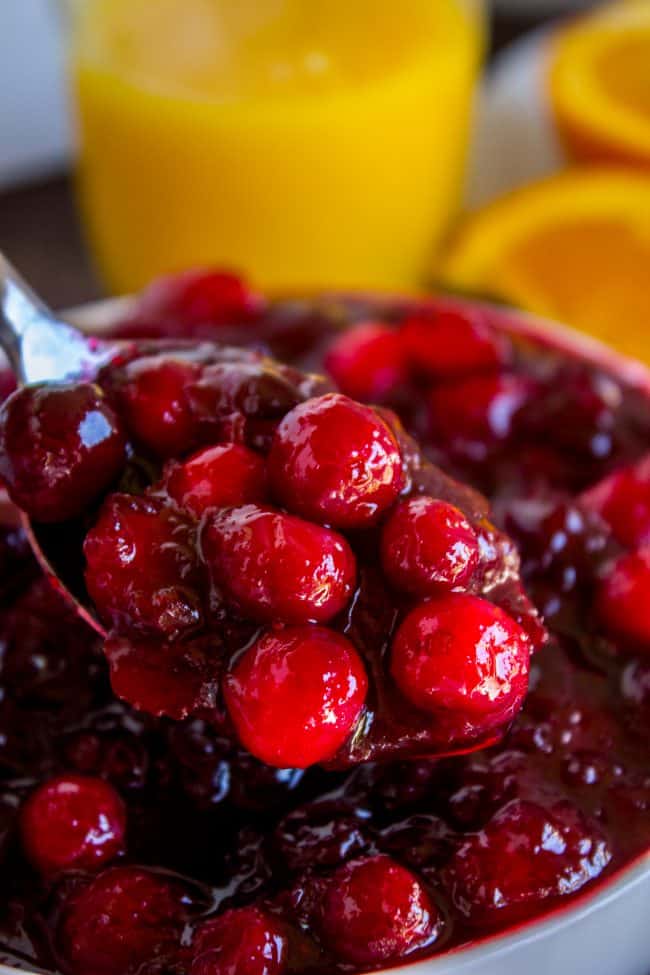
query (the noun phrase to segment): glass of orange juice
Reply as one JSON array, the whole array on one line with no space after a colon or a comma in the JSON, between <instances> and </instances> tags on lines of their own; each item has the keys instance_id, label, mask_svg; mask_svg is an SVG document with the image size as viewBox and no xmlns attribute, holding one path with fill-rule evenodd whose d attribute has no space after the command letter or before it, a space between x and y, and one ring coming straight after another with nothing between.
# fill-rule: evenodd
<instances>
[{"instance_id":1,"label":"glass of orange juice","mask_svg":"<svg viewBox=\"0 0 650 975\"><path fill-rule=\"evenodd\" d=\"M435 249L460 202L474 86L480 65L483 42L481 0L122 0L79 0L72 4L71 74L78 127L80 200L90 242L107 286L114 291L135 290L154 275L197 265L219 264L246 271L256 284L270 290L323 287L417 288L429 273Z\"/></svg>"}]
</instances>

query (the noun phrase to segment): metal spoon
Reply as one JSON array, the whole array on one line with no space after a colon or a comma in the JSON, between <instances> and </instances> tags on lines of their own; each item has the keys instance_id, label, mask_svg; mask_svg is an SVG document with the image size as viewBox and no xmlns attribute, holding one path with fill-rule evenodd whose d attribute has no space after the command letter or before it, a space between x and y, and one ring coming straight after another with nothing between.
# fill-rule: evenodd
<instances>
[{"instance_id":1,"label":"metal spoon","mask_svg":"<svg viewBox=\"0 0 650 975\"><path fill-rule=\"evenodd\" d=\"M0 344L19 383L93 380L101 368L113 358L124 343L103 341L87 336L72 326L58 319L24 281L6 258L0 252ZM49 525L35 524L23 513L22 518L33 551L43 571L74 606L78 614L103 635L104 630L88 600L82 580L80 551L81 537L77 539L70 523ZM78 541L78 559L73 550Z\"/></svg>"}]
</instances>

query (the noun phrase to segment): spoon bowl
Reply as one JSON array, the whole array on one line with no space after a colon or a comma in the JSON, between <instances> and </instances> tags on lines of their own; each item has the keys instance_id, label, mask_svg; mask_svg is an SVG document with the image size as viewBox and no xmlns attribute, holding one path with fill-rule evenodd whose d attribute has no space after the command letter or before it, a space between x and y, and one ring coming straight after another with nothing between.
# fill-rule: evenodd
<instances>
[{"instance_id":1,"label":"spoon bowl","mask_svg":"<svg viewBox=\"0 0 650 975\"><path fill-rule=\"evenodd\" d=\"M5 353L16 379L21 385L48 382L93 381L101 369L130 343L115 341L110 342L86 335L70 324L57 318L25 282L6 258L0 252L0 345ZM52 524L34 523L24 512L21 516L32 549L43 571L74 607L77 613L103 636L104 630L89 602L84 587L80 552L83 535L81 525L75 522Z\"/></svg>"}]
</instances>

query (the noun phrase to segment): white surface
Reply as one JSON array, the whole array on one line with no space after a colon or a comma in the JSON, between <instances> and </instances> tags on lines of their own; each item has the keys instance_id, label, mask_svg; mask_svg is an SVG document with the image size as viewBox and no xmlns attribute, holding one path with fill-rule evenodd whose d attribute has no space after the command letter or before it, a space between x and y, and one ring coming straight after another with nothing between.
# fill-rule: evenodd
<instances>
[{"instance_id":1,"label":"white surface","mask_svg":"<svg viewBox=\"0 0 650 975\"><path fill-rule=\"evenodd\" d=\"M60 5L54 0L0 0L0 186L29 179L59 166L68 157L70 140L67 118L63 52L64 46Z\"/></svg>"},{"instance_id":2,"label":"white surface","mask_svg":"<svg viewBox=\"0 0 650 975\"><path fill-rule=\"evenodd\" d=\"M535 31L506 49L497 59L485 80L479 99L474 145L471 160L466 202L471 209L509 190L552 173L563 165L563 155L555 133L547 98L545 77L550 29Z\"/></svg>"}]
</instances>

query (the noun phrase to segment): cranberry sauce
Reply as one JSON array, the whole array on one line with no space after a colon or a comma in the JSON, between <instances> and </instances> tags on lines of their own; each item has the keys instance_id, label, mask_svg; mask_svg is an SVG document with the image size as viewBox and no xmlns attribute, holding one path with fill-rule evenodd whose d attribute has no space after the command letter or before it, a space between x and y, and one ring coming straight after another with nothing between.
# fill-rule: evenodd
<instances>
[{"instance_id":1,"label":"cranberry sauce","mask_svg":"<svg viewBox=\"0 0 650 975\"><path fill-rule=\"evenodd\" d=\"M159 461L175 455L189 360L138 379L143 398L166 394L168 409L133 410L133 421L157 450L136 457L122 431L115 385L75 403L100 435L70 445L66 460L91 515L95 598L116 631L105 647L39 575L20 531L8 525L1 537L0 855L3 859L0 905L0 958L17 968L80 975L272 975L367 970L443 952L552 909L621 869L650 844L650 643L645 612L650 586L650 469L643 455L650 440L650 401L612 376L576 359L506 334L497 315L445 300L431 306L331 298L270 305L227 274L196 274L155 285L116 328L122 334L237 341L309 369L325 363L344 396L381 404L371 415L390 451L395 443L418 489L392 501L379 532L349 528L365 509L317 488L294 491L296 482L277 473L291 470L300 426L278 436L274 459L259 466L270 432L289 427L322 387L296 392L296 374L283 371L273 416L234 415L249 434L200 445L190 459ZM365 763L348 772L310 763L324 731L288 738L299 768L276 768L281 741L262 704L280 659L288 676L278 700L283 713L324 706L312 672L332 674L328 751L348 721L383 693L393 697L370 725L380 725L402 695L420 713L471 712L471 721L486 720L485 702L468 688L459 648L480 629L490 658L506 645L516 663L522 622L542 633L523 601L511 542L488 524L482 498L447 475L471 482L490 497L499 528L518 540L526 586L544 615L552 638L531 657L528 692L520 712L499 685L491 690L509 730L502 742L465 756ZM276 537L278 511L291 546L328 552L327 582L306 623L299 616L312 590L295 585L266 594L247 586L250 559L212 580L208 592L232 592L254 620L239 619L201 594L201 575L239 552L238 535ZM210 628L192 629L214 613L226 638L248 643L228 666L221 696ZM134 583L116 600L111 557L123 536L157 555L141 564L138 545L130 548ZM378 680L367 648L388 631L392 639L386 679ZM421 652L442 620L448 637L444 671ZM125 452L120 488L95 515L93 508ZM92 481L85 460L90 441L100 443L106 462ZM387 409L396 411L437 467L427 465ZM200 514L203 550L221 554L197 562L191 537ZM370 580L349 597L351 558ZM122 612L143 621L137 640L123 629ZM161 598L140 598L148 572ZM230 353L230 362L253 363L257 383L260 359ZM524 695L514 672L508 685L515 700ZM319 667L301 671L303 648ZM282 628L265 621L298 613ZM282 572L300 571L289 558Z\"/></svg>"},{"instance_id":2,"label":"cranberry sauce","mask_svg":"<svg viewBox=\"0 0 650 975\"><path fill-rule=\"evenodd\" d=\"M66 552L74 551L73 538L82 534L85 589L108 635L104 646L114 693L140 710L178 720L196 715L245 746L255 757L275 767L350 766L362 761L464 752L496 742L520 709L528 687L530 653L545 640L543 625L523 589L514 542L490 523L485 499L428 461L391 411L379 410L328 389L324 381L250 350L204 343L160 349L147 340L136 342L100 373L96 383L26 386L7 399L0 415L0 466L10 495L35 521L63 525Z\"/></svg>"}]
</instances>

